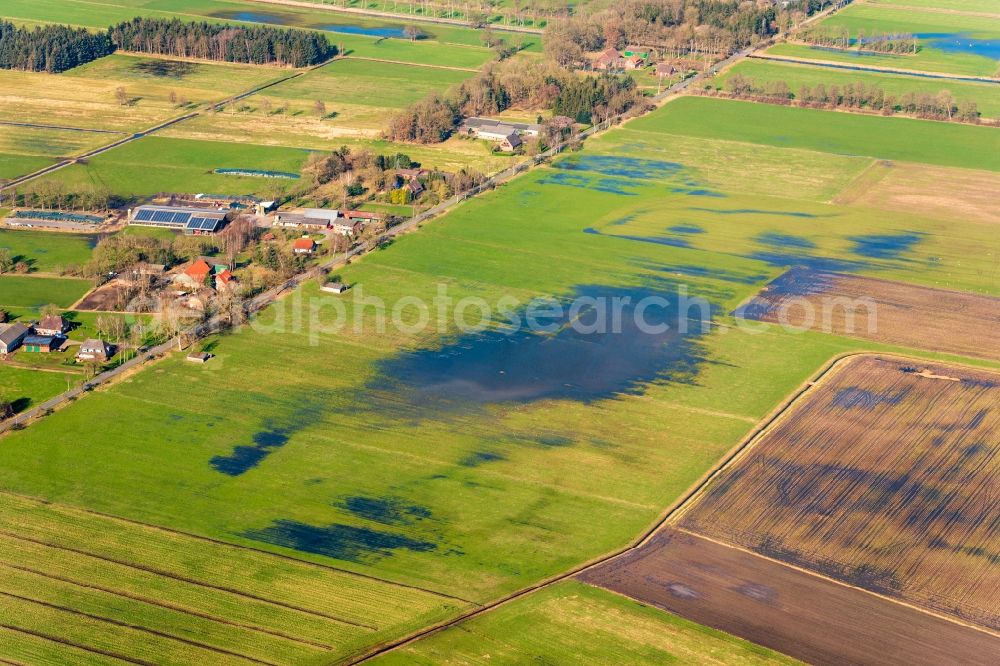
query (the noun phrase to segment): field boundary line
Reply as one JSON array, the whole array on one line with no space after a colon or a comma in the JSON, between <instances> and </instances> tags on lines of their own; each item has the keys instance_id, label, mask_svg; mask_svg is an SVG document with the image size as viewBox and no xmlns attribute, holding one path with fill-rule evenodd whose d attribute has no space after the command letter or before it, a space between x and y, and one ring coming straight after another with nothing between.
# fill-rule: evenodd
<instances>
[{"instance_id":1,"label":"field boundary line","mask_svg":"<svg viewBox=\"0 0 1000 666\"><path fill-rule=\"evenodd\" d=\"M961 16L978 17L1000 19L1000 14L996 13L964 10L926 6L919 6L896 4L888 4L875 1L866 3L866 5L875 8L902 11L930 13L945 14Z\"/></svg>"},{"instance_id":2,"label":"field boundary line","mask_svg":"<svg viewBox=\"0 0 1000 666\"><path fill-rule=\"evenodd\" d=\"M236 596L329 620L334 622L372 631L378 631L377 627L337 617L327 613L298 606L281 601L267 598L251 593L221 585L205 582L152 567L136 563L132 563L69 546L57 544L0 529L0 536L5 536L16 541L20 541L30 543L55 550L68 552L150 574L204 588L232 594Z\"/></svg>"},{"instance_id":3,"label":"field boundary line","mask_svg":"<svg viewBox=\"0 0 1000 666\"><path fill-rule=\"evenodd\" d=\"M285 554L264 550L243 544L233 543L210 537L124 517L87 508L56 502L6 489L0 489L0 495L6 495L34 502L42 505L58 507L73 512L78 512L174 535L250 552L293 562L303 566L341 573L367 580L378 582L391 586L405 588L464 603L478 606L477 602L413 585L387 580L379 577L309 560L302 559Z\"/></svg>"},{"instance_id":4,"label":"field boundary line","mask_svg":"<svg viewBox=\"0 0 1000 666\"><path fill-rule=\"evenodd\" d=\"M875 597L948 622L1000 638L1000 632L987 627L982 626L917 605L902 599L889 596L827 576L819 572L797 565L767 556L742 546L711 537L676 525L670 525L671 530L696 538L704 540L723 547L741 552L825 581L850 589L857 590Z\"/></svg>"},{"instance_id":5,"label":"field boundary line","mask_svg":"<svg viewBox=\"0 0 1000 666\"><path fill-rule=\"evenodd\" d=\"M828 68L905 76L916 78L951 80L959 82L990 84L1000 84L1000 78L970 75L954 74L932 70L928 71L860 64L856 65L837 61L791 56L762 52L747 57L754 59L776 61L822 68ZM810 44L796 41L787 43L810 46Z\"/></svg>"},{"instance_id":6,"label":"field boundary line","mask_svg":"<svg viewBox=\"0 0 1000 666\"><path fill-rule=\"evenodd\" d=\"M0 120L0 125L33 129L46 129L87 133L110 134L126 135L130 132L115 130L86 128L38 123L23 122Z\"/></svg>"},{"instance_id":7,"label":"field boundary line","mask_svg":"<svg viewBox=\"0 0 1000 666\"><path fill-rule=\"evenodd\" d=\"M0 629L5 629L12 632L28 635L46 640L57 644L75 648L91 653L119 660L139 666L159 666L154 663L129 657L124 655L74 642L38 631L15 626L4 623L0 623Z\"/></svg>"},{"instance_id":8,"label":"field boundary line","mask_svg":"<svg viewBox=\"0 0 1000 666\"><path fill-rule=\"evenodd\" d=\"M196 641L153 629L63 606L53 603L1 590L0 595L52 609L83 617L115 626L153 635L165 639L177 641L184 644L214 652L242 659L267 666L278 666L280 665L247 655L216 647Z\"/></svg>"},{"instance_id":9,"label":"field boundary line","mask_svg":"<svg viewBox=\"0 0 1000 666\"><path fill-rule=\"evenodd\" d=\"M339 7L298 0L250 0L258 3L310 9L337 13L354 14L378 18L387 18L402 22L412 21L447 25L476 31L480 30L471 26L467 20L451 19L440 17L433 17L401 14L360 8ZM490 23L489 28L498 31L531 34L541 36L544 32L536 28L529 28L521 26L494 26Z\"/></svg>"},{"instance_id":10,"label":"field boundary line","mask_svg":"<svg viewBox=\"0 0 1000 666\"><path fill-rule=\"evenodd\" d=\"M378 58L367 56L355 56L348 53L340 57L339 60L348 60L352 59L356 60L365 61L378 62L406 66L420 67L424 68L477 73L481 71L480 69L423 63L416 63L390 59Z\"/></svg>"},{"instance_id":11,"label":"field boundary line","mask_svg":"<svg viewBox=\"0 0 1000 666\"><path fill-rule=\"evenodd\" d=\"M192 609L180 604L150 598L128 592L81 581L59 574L55 574L13 563L0 559L0 568L7 568L63 583L68 585L127 599L213 622L226 626L244 629L328 651L334 650L335 646L328 645L297 637L267 628L214 616L210 614Z\"/></svg>"}]
</instances>

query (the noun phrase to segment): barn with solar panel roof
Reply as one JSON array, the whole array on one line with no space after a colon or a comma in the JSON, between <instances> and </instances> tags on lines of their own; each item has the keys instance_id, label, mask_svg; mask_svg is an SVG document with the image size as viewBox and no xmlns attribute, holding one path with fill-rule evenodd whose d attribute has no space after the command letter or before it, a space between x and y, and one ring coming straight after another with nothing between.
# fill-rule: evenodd
<instances>
[{"instance_id":1,"label":"barn with solar panel roof","mask_svg":"<svg viewBox=\"0 0 1000 666\"><path fill-rule=\"evenodd\" d=\"M232 212L228 211L182 206L142 205L130 211L129 220L129 225L166 228L181 231L186 234L198 235L215 233L224 226Z\"/></svg>"}]
</instances>

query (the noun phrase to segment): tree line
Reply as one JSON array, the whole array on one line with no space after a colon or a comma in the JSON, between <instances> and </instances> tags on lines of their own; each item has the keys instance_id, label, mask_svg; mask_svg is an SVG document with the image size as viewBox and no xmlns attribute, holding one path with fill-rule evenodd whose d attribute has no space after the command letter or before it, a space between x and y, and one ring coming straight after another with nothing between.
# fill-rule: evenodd
<instances>
[{"instance_id":1,"label":"tree line","mask_svg":"<svg viewBox=\"0 0 1000 666\"><path fill-rule=\"evenodd\" d=\"M30 29L19 27L7 21L0 21L0 68L55 73L64 71L112 53L116 49L107 32L91 33L84 29L61 25L47 25Z\"/></svg>"},{"instance_id":2,"label":"tree line","mask_svg":"<svg viewBox=\"0 0 1000 666\"><path fill-rule=\"evenodd\" d=\"M894 54L914 54L920 50L919 40L910 33L874 33L867 35L864 30L859 30L856 38L851 37L849 29L845 27L829 27L819 26L805 31L797 36L800 40L813 45L831 48L846 49L856 46L860 50L877 53Z\"/></svg>"},{"instance_id":3,"label":"tree line","mask_svg":"<svg viewBox=\"0 0 1000 666\"><path fill-rule=\"evenodd\" d=\"M63 25L48 25L31 29L18 27L7 21L0 21L0 68L30 71L62 72L111 54L117 49L148 54L253 64L272 64L284 66L301 67L320 63L336 55L336 49L321 33L268 26L238 26L142 17L137 17L102 31L94 32Z\"/></svg>"},{"instance_id":4,"label":"tree line","mask_svg":"<svg viewBox=\"0 0 1000 666\"><path fill-rule=\"evenodd\" d=\"M334 56L337 50L321 33L268 26L239 26L201 22L184 22L179 19L166 19L137 17L108 29L113 43L122 50L159 55L197 58L220 61L255 64L273 64L285 66L300 67L317 64Z\"/></svg>"},{"instance_id":5,"label":"tree line","mask_svg":"<svg viewBox=\"0 0 1000 666\"><path fill-rule=\"evenodd\" d=\"M785 104L794 103L815 108L839 108L874 111L886 115L901 113L923 118L974 123L980 123L980 114L976 103L972 101L957 102L950 91L942 90L936 94L925 92L908 92L898 97L885 92L883 88L859 81L842 85L832 85L818 84L811 87L803 84L794 94L785 80L759 82L755 79L736 73L726 79L723 90L728 95L734 98Z\"/></svg>"}]
</instances>

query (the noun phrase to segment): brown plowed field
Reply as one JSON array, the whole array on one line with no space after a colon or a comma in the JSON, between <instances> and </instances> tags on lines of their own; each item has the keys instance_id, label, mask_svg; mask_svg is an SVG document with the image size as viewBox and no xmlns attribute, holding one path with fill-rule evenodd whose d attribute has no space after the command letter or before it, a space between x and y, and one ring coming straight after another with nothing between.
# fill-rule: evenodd
<instances>
[{"instance_id":1,"label":"brown plowed field","mask_svg":"<svg viewBox=\"0 0 1000 666\"><path fill-rule=\"evenodd\" d=\"M641 548L580 575L580 579L777 650L810 663L820 665L878 665L939 666L943 664L992 665L1000 662L1000 638L805 572L770 559L667 527Z\"/></svg>"},{"instance_id":2,"label":"brown plowed field","mask_svg":"<svg viewBox=\"0 0 1000 666\"><path fill-rule=\"evenodd\" d=\"M842 362L745 452L740 461L724 470L680 519L683 528L812 569L840 580L1000 630L1000 374L951 366L915 365L899 360L862 355Z\"/></svg>"},{"instance_id":3,"label":"brown plowed field","mask_svg":"<svg viewBox=\"0 0 1000 666\"><path fill-rule=\"evenodd\" d=\"M581 574L580 578L816 664L1000 664L1000 373L866 353L841 360L736 455L643 545Z\"/></svg>"},{"instance_id":4,"label":"brown plowed field","mask_svg":"<svg viewBox=\"0 0 1000 666\"><path fill-rule=\"evenodd\" d=\"M920 349L996 360L1000 360L1000 336L995 333L1000 327L1000 299L871 278L793 268L768 285L739 312L748 319L790 325Z\"/></svg>"}]
</instances>

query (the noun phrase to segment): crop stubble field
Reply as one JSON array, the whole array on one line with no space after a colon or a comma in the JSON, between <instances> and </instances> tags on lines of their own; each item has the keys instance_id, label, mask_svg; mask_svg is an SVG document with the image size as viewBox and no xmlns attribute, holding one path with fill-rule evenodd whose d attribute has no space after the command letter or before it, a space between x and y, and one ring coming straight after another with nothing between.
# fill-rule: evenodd
<instances>
[{"instance_id":1,"label":"crop stubble field","mask_svg":"<svg viewBox=\"0 0 1000 666\"><path fill-rule=\"evenodd\" d=\"M1000 360L1000 342L993 333L1000 324L1000 298L950 291L872 278L804 269L792 269L769 284L740 310L748 319L785 324L795 327L811 328L914 348L972 357Z\"/></svg>"},{"instance_id":2,"label":"crop stubble field","mask_svg":"<svg viewBox=\"0 0 1000 666\"><path fill-rule=\"evenodd\" d=\"M631 596L812 662L935 663L952 659L965 663L994 663L1000 651L998 604L998 526L995 440L1000 423L995 412L1000 376L993 372L903 358L863 355L841 360L730 463L662 529L639 548L579 576L584 580ZM933 611L937 616L862 591L867 590ZM941 618L949 615L985 631ZM882 652L868 649L874 640L884 644ZM808 572L847 584L842 586Z\"/></svg>"}]
</instances>

